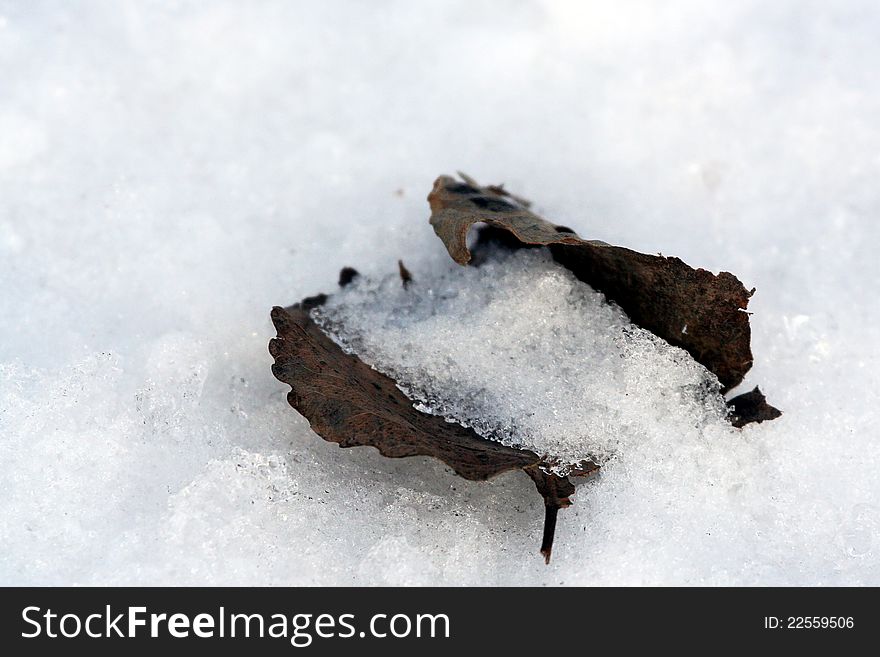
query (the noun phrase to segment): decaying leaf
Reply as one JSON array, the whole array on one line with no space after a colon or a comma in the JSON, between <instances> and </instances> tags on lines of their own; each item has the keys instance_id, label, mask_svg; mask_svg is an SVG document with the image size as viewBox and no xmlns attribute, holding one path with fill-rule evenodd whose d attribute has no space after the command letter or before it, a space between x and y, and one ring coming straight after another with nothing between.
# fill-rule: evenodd
<instances>
[{"instance_id":1,"label":"decaying leaf","mask_svg":"<svg viewBox=\"0 0 880 657\"><path fill-rule=\"evenodd\" d=\"M549 561L557 510L570 504L569 496L575 491L570 479L541 470L541 458L533 452L515 449L480 437L472 430L417 410L391 378L371 368L354 355L347 354L320 329L308 312L326 300L326 295L320 295L288 308L275 307L271 314L278 336L270 341L269 350L275 361L272 370L277 379L292 386L287 398L291 405L309 420L312 429L325 440L337 443L342 447L373 445L385 456L394 458L419 455L437 457L462 477L472 480L485 480L504 472L517 469L524 470L534 481L545 502L545 531L541 551ZM583 463L576 474L587 475L598 469L593 463Z\"/></svg>"},{"instance_id":2,"label":"decaying leaf","mask_svg":"<svg viewBox=\"0 0 880 657\"><path fill-rule=\"evenodd\" d=\"M734 427L741 428L750 423L755 422L759 423L781 417L781 412L767 403L764 395L757 386L752 390L735 397L727 403L730 410L730 420Z\"/></svg>"},{"instance_id":3,"label":"decaying leaf","mask_svg":"<svg viewBox=\"0 0 880 657\"><path fill-rule=\"evenodd\" d=\"M408 287L412 280L412 276L409 270L407 269L402 260L398 260L398 265L399 275L401 279L404 288Z\"/></svg>"},{"instance_id":4,"label":"decaying leaf","mask_svg":"<svg viewBox=\"0 0 880 657\"><path fill-rule=\"evenodd\" d=\"M738 385L752 365L749 318L745 311L751 294L733 274L723 272L717 275L702 269L693 269L677 258L649 255L597 241L582 239L570 229L547 221L530 211L527 205L498 186L481 187L465 175L463 182L442 175L436 181L428 199L432 213L430 221L454 261L464 265L472 260L466 238L473 224L484 223L507 232L522 244L548 246L555 260L573 272L576 277L603 293L622 308L634 323L690 353L694 358L717 376L725 391Z\"/></svg>"},{"instance_id":5,"label":"decaying leaf","mask_svg":"<svg viewBox=\"0 0 880 657\"><path fill-rule=\"evenodd\" d=\"M748 313L744 312L751 295L734 275L724 272L718 275L688 266L679 259L655 256L580 238L570 229L550 223L528 210L531 204L498 186L482 187L464 175L463 182L441 175L428 198L432 212L430 222L456 262L467 265L473 259L466 240L473 224L487 224L479 239L498 241L511 248L548 246L556 261L620 306L635 323L688 352L717 376L726 391L740 383L752 362ZM329 298L322 293L287 308L275 307L271 314L278 336L270 341L274 376L292 387L287 399L320 436L343 447L372 446L385 456L395 458L420 455L438 458L466 480L485 480L507 471L521 469L530 476L545 502L545 521L541 552L550 560L558 509L568 506L575 489L570 477L554 474L545 460L534 452L512 448L480 437L473 430L417 410L393 380L346 352L323 332L309 314ZM757 388L730 401L732 425L739 427L780 416ZM595 474L599 466L586 460L569 471L571 476ZM338 283L344 287L359 275L353 268L342 269ZM401 261L397 264L404 287L413 279Z\"/></svg>"}]
</instances>

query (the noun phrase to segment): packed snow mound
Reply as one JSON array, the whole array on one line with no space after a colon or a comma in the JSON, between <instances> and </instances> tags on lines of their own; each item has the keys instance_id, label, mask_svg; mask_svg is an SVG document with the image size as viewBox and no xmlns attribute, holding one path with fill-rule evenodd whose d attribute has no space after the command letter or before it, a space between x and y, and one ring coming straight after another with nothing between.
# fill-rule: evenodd
<instances>
[{"instance_id":1,"label":"packed snow mound","mask_svg":"<svg viewBox=\"0 0 880 657\"><path fill-rule=\"evenodd\" d=\"M479 435L515 447L529 449L546 458L559 473L584 459L602 463L630 445L662 436L670 437L669 451L675 451L674 437L724 422L726 409L717 378L685 352L631 323L622 310L555 262L545 248L508 252L497 250L482 267L462 267L452 263L438 273L418 270L413 283L403 286L398 275L368 279L360 276L312 313L316 320L345 349L394 379L419 409L473 428Z\"/></svg>"}]
</instances>

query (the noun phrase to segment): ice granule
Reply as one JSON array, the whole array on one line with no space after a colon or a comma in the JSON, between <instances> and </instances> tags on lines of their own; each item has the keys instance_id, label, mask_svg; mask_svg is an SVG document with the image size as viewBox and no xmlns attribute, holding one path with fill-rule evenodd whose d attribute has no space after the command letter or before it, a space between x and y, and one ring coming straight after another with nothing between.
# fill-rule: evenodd
<instances>
[{"instance_id":1,"label":"ice granule","mask_svg":"<svg viewBox=\"0 0 880 657\"><path fill-rule=\"evenodd\" d=\"M358 278L312 314L343 348L395 379L417 408L473 428L481 436L546 456L560 472L586 458L602 463L619 451L621 444L643 441L681 425L691 429L723 422L726 409L717 378L685 352L630 322L624 311L554 262L546 250L523 250L510 253L498 251L484 266L464 268L451 263L445 270L416 276L416 282L404 288L396 275L382 279Z\"/></svg>"}]
</instances>

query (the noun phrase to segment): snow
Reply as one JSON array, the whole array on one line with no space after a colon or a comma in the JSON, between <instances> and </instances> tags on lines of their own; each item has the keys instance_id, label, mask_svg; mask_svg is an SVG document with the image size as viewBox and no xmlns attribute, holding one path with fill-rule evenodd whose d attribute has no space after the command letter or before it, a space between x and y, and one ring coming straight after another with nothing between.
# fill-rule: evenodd
<instances>
[{"instance_id":1,"label":"snow","mask_svg":"<svg viewBox=\"0 0 880 657\"><path fill-rule=\"evenodd\" d=\"M450 260L441 271L419 271L405 289L396 274L375 280L360 277L313 312L314 318L343 348L394 379L419 409L472 427L480 436L543 455L553 471L564 474L585 459L604 465L612 457L624 458L631 447L651 440L666 443L658 458L674 452L683 435L736 434L725 420L727 414L718 379L685 352L631 323L623 311L554 262L547 249L491 254L487 263L480 267L459 267Z\"/></svg>"},{"instance_id":2,"label":"snow","mask_svg":"<svg viewBox=\"0 0 880 657\"><path fill-rule=\"evenodd\" d=\"M873 252L880 240L879 10L874 2L525 2L500 4L470 1L424 3L152 2L0 4L0 482L0 584L880 584L880 451L877 413L880 263ZM576 492L574 506L561 512L550 566L538 554L543 505L526 475L514 472L484 483L466 482L432 459L384 459L371 449L342 450L319 439L285 401L286 388L269 373L270 307L333 288L342 265L380 279L402 258L415 274L447 265L448 256L428 225L426 196L436 175L459 170L534 200L539 213L585 237L680 257L693 266L732 271L757 292L751 302L755 365L740 390L759 385L784 416L730 436L648 434Z\"/></svg>"}]
</instances>

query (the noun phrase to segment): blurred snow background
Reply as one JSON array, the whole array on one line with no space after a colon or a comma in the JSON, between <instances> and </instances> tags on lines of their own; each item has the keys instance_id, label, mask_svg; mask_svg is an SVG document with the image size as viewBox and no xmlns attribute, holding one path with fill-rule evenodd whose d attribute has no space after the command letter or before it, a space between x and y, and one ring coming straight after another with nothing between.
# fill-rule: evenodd
<instances>
[{"instance_id":1,"label":"blurred snow background","mask_svg":"<svg viewBox=\"0 0 880 657\"><path fill-rule=\"evenodd\" d=\"M880 10L874 2L257 2L53 2L0 2L0 584L880 584L880 451L877 420L880 206ZM539 211L591 238L681 257L692 265L732 271L758 291L751 304L755 365L742 389L759 383L784 418L745 429L739 442L671 451L659 460L635 460L578 491L574 507L561 514L552 565L537 555L543 505L525 474L510 474L488 483L467 483L428 459L386 460L369 449L340 450L316 437L283 398L287 389L269 374L270 308L332 287L343 264L377 275L394 270L397 258L427 261L448 257L428 225L426 195L435 176L460 169L534 199Z\"/></svg>"}]
</instances>

